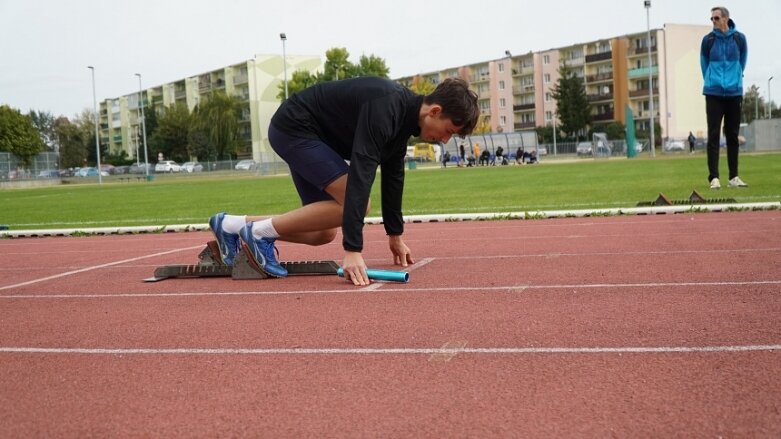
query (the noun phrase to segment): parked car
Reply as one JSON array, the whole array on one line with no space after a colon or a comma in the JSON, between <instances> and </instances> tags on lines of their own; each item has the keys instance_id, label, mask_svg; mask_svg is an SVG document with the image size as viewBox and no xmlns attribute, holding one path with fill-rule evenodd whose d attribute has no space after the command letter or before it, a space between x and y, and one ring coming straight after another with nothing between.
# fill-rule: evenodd
<instances>
[{"instance_id":1,"label":"parked car","mask_svg":"<svg viewBox=\"0 0 781 439\"><path fill-rule=\"evenodd\" d=\"M190 173L195 172L202 172L203 170L203 165L197 162L186 162L182 164L181 169L186 172Z\"/></svg>"},{"instance_id":2,"label":"parked car","mask_svg":"<svg viewBox=\"0 0 781 439\"><path fill-rule=\"evenodd\" d=\"M138 163L136 164L132 164L128 169L128 173L131 174L146 174L146 170L147 164L145 163ZM152 171L152 168L150 163L149 168L149 170Z\"/></svg>"},{"instance_id":3,"label":"parked car","mask_svg":"<svg viewBox=\"0 0 781 439\"><path fill-rule=\"evenodd\" d=\"M577 144L576 148L576 152L578 156L591 156L592 154L592 143L590 142L581 142Z\"/></svg>"},{"instance_id":4,"label":"parked car","mask_svg":"<svg viewBox=\"0 0 781 439\"><path fill-rule=\"evenodd\" d=\"M113 175L118 175L127 174L129 169L129 166L115 166L108 172Z\"/></svg>"},{"instance_id":5,"label":"parked car","mask_svg":"<svg viewBox=\"0 0 781 439\"><path fill-rule=\"evenodd\" d=\"M167 172L171 173L174 172L178 172L182 169L180 165L174 161L169 160L165 160L157 163L154 168L155 172Z\"/></svg>"},{"instance_id":6,"label":"parked car","mask_svg":"<svg viewBox=\"0 0 781 439\"><path fill-rule=\"evenodd\" d=\"M688 147L683 140L679 139L670 139L664 143L663 148L664 152L677 152L684 151L688 149Z\"/></svg>"},{"instance_id":7,"label":"parked car","mask_svg":"<svg viewBox=\"0 0 781 439\"><path fill-rule=\"evenodd\" d=\"M83 168L80 168L76 174L77 177L97 177L98 175L98 169L94 167L87 167ZM108 173L105 171L101 171L100 174L102 176L108 176Z\"/></svg>"},{"instance_id":8,"label":"parked car","mask_svg":"<svg viewBox=\"0 0 781 439\"><path fill-rule=\"evenodd\" d=\"M39 172L38 177L39 178L59 178L59 171L57 170L44 170Z\"/></svg>"},{"instance_id":9,"label":"parked car","mask_svg":"<svg viewBox=\"0 0 781 439\"><path fill-rule=\"evenodd\" d=\"M253 160L241 160L235 165L235 169L238 170L255 170L257 167L257 163Z\"/></svg>"},{"instance_id":10,"label":"parked car","mask_svg":"<svg viewBox=\"0 0 781 439\"><path fill-rule=\"evenodd\" d=\"M105 172L108 174L113 174L114 172L114 166L110 164L101 164L100 167L101 171Z\"/></svg>"}]
</instances>

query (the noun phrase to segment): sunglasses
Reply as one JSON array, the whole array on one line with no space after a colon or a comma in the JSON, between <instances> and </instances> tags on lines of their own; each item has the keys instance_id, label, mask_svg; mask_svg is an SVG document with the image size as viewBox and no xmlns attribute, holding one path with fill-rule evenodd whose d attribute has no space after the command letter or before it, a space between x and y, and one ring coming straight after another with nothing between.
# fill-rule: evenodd
<instances>
[{"instance_id":1,"label":"sunglasses","mask_svg":"<svg viewBox=\"0 0 781 439\"><path fill-rule=\"evenodd\" d=\"M720 20L720 17L718 16L714 16L710 18L710 20L716 22Z\"/></svg>"}]
</instances>

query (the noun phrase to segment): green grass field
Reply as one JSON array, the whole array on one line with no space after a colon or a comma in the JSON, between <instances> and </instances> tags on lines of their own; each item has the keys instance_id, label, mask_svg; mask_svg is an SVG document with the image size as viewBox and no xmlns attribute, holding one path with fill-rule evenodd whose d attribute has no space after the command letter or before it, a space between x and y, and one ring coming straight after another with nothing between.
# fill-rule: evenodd
<instances>
[{"instance_id":1,"label":"green grass field","mask_svg":"<svg viewBox=\"0 0 781 439\"><path fill-rule=\"evenodd\" d=\"M733 198L740 203L781 201L781 154L742 154L740 158L741 177L751 186L745 189L726 188L726 157L721 160L723 190L715 192L708 189L705 155L603 160L584 159L571 162L545 162L539 165L509 166L478 168L419 168L407 172L404 199L404 213L410 215L450 213L517 212L525 211L633 207L640 201L654 200L661 191L672 199L686 199L693 190L711 198ZM46 188L0 190L0 224L7 224L12 230L205 223L214 212L225 211L240 214L278 214L297 207L299 201L289 176L261 177L233 175L221 176L201 175L156 176L153 182L121 183L110 178L103 184L65 184ZM372 194L374 208L369 216L380 216L379 175Z\"/></svg>"}]
</instances>

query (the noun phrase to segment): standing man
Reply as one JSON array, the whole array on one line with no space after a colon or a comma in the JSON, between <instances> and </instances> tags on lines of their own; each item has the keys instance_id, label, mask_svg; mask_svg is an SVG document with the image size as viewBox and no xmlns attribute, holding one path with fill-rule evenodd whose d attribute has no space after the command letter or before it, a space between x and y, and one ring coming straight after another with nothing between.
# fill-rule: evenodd
<instances>
[{"instance_id":1,"label":"standing man","mask_svg":"<svg viewBox=\"0 0 781 439\"><path fill-rule=\"evenodd\" d=\"M747 43L745 35L735 30L735 23L730 19L728 10L724 7L715 7L710 10L713 30L702 39L700 60L704 83L703 93L706 98L706 110L708 130L707 142L708 178L711 189L720 189L719 170L719 153L720 133L723 119L727 150L730 187L748 187L738 176L738 155L739 149L738 136L743 95L743 85L742 80L747 58Z\"/></svg>"},{"instance_id":2,"label":"standing man","mask_svg":"<svg viewBox=\"0 0 781 439\"><path fill-rule=\"evenodd\" d=\"M690 132L688 138L687 138L690 148L690 154L693 154L694 152L694 147L696 139L694 137L692 132Z\"/></svg>"},{"instance_id":3,"label":"standing man","mask_svg":"<svg viewBox=\"0 0 781 439\"><path fill-rule=\"evenodd\" d=\"M252 266L273 277L286 277L288 272L276 259L276 240L319 246L333 241L341 225L345 255L342 266L345 278L357 285L369 285L369 280L362 255L364 218L370 208L370 193L378 168L381 168L381 198L383 222L395 264L405 266L414 262L410 250L401 238L403 232L402 199L407 141L412 136L420 136L424 141L447 143L453 135L466 136L474 129L479 115L478 98L465 81L455 78L447 78L429 95L421 96L390 80L373 77L362 77L318 84L294 94L278 108L269 125L269 138L272 148L289 165L290 173L302 203L302 207L273 218L218 214L211 217L209 224L219 244L222 261L230 266L240 245ZM262 203L262 191L256 198Z\"/></svg>"}]
</instances>

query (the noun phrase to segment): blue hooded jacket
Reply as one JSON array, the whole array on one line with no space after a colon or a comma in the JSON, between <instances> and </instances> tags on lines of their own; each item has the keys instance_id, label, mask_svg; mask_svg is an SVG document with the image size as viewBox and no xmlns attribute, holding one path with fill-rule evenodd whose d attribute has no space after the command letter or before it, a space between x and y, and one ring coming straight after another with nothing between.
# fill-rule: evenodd
<instances>
[{"instance_id":1,"label":"blue hooded jacket","mask_svg":"<svg viewBox=\"0 0 781 439\"><path fill-rule=\"evenodd\" d=\"M728 31L724 33L715 28L703 38L701 45L700 63L704 81L703 94L714 96L743 96L743 72L745 68L747 59L747 44L745 35L737 31L733 19L728 19ZM736 39L733 34L737 35Z\"/></svg>"}]
</instances>

